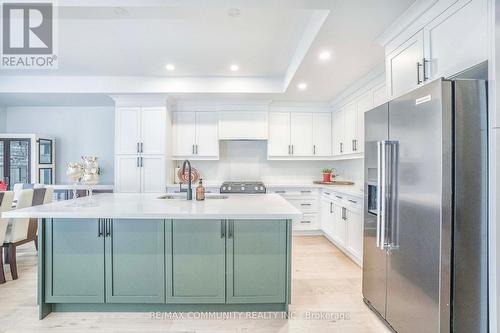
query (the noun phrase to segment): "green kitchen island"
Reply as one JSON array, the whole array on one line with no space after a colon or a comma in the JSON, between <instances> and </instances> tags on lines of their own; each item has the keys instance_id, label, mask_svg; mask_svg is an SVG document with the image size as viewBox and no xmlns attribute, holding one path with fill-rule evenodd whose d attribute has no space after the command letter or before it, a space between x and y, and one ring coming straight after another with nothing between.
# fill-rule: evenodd
<instances>
[{"instance_id":1,"label":"green kitchen island","mask_svg":"<svg viewBox=\"0 0 500 333\"><path fill-rule=\"evenodd\" d=\"M182 197L153 194L100 194L100 195L5 212L1 217L12 218L39 218L39 232L38 299L40 320L52 312L119 311L175 312L262 311L287 311L290 303L291 279L291 219L302 217L301 213L277 194L210 196L203 202L189 201Z\"/></svg>"}]
</instances>

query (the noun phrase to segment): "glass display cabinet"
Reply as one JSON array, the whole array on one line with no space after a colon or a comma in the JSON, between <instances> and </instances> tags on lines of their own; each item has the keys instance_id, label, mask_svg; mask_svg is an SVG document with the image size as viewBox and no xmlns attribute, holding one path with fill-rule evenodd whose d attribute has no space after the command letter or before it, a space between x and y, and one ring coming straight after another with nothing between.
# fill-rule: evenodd
<instances>
[{"instance_id":1,"label":"glass display cabinet","mask_svg":"<svg viewBox=\"0 0 500 333\"><path fill-rule=\"evenodd\" d=\"M0 179L7 184L9 189L13 188L14 184L19 183L29 183L54 184L55 178L55 139L47 135L31 134L0 134Z\"/></svg>"}]
</instances>

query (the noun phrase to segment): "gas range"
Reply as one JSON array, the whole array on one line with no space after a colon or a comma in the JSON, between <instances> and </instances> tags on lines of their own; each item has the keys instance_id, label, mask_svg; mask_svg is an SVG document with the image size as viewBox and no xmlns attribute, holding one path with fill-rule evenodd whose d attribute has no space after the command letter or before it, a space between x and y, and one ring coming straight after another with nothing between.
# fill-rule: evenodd
<instances>
[{"instance_id":1,"label":"gas range","mask_svg":"<svg viewBox=\"0 0 500 333\"><path fill-rule=\"evenodd\" d=\"M266 189L265 185L261 182L224 182L220 189L220 193L224 193L247 194L266 194Z\"/></svg>"}]
</instances>

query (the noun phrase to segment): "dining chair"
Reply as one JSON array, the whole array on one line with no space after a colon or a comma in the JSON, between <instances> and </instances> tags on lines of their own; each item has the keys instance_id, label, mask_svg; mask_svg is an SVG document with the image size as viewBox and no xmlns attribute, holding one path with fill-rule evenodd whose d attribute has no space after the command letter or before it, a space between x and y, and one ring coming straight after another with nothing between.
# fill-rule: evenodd
<instances>
[{"instance_id":1,"label":"dining chair","mask_svg":"<svg viewBox=\"0 0 500 333\"><path fill-rule=\"evenodd\" d=\"M2 284L6 282L4 270L3 255L3 248L1 245L3 245L6 235L7 228L9 219L4 218L0 218L0 284ZM0 213L7 211L12 209L12 204L14 195L14 191L4 191L0 193Z\"/></svg>"},{"instance_id":2,"label":"dining chair","mask_svg":"<svg viewBox=\"0 0 500 333\"><path fill-rule=\"evenodd\" d=\"M33 240L28 240L28 231L30 223L30 218L18 218L10 220L8 225L5 239L3 245L6 251L5 256L10 266L12 278L14 280L18 279L16 257L16 247ZM34 190L32 189L25 189L20 191L17 204L16 209L31 207L33 202Z\"/></svg>"}]
</instances>

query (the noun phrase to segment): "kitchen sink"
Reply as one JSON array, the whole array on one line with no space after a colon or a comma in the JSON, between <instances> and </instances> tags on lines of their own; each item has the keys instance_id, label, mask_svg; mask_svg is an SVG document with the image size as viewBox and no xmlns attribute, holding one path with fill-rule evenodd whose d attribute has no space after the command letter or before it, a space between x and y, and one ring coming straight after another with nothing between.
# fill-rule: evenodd
<instances>
[{"instance_id":1,"label":"kitchen sink","mask_svg":"<svg viewBox=\"0 0 500 333\"><path fill-rule=\"evenodd\" d=\"M183 195L163 195L159 197L158 198L158 199L169 200L186 200L186 196L185 194ZM227 199L228 197L229 196L219 195L208 195L204 198L207 200L220 199Z\"/></svg>"}]
</instances>

